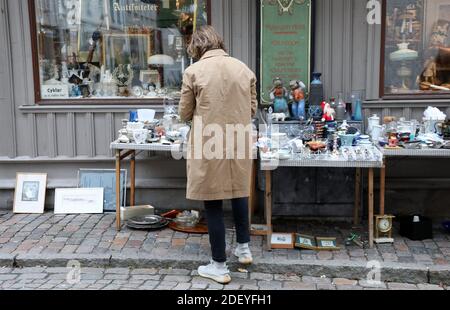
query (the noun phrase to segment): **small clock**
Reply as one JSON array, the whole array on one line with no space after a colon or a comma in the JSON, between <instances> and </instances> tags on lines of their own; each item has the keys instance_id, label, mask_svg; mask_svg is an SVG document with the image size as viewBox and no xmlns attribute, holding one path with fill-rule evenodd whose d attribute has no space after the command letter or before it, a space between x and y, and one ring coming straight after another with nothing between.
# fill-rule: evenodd
<instances>
[{"instance_id":1,"label":"small clock","mask_svg":"<svg viewBox=\"0 0 450 310\"><path fill-rule=\"evenodd\" d=\"M375 242L378 243L393 243L394 239L392 238L393 220L396 216L388 215L376 215L375 218Z\"/></svg>"}]
</instances>

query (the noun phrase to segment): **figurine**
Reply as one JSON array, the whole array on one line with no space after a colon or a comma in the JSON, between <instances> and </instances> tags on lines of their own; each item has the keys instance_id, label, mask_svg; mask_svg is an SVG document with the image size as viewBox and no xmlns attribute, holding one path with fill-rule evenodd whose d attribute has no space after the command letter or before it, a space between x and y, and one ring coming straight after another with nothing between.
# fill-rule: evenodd
<instances>
[{"instance_id":1,"label":"figurine","mask_svg":"<svg viewBox=\"0 0 450 310\"><path fill-rule=\"evenodd\" d=\"M271 90L270 97L273 102L274 108L274 112L277 113L284 113L288 114L289 113L289 109L287 99L288 93L287 88L283 87L283 83L281 79L277 78L273 80L274 88Z\"/></svg>"},{"instance_id":2,"label":"figurine","mask_svg":"<svg viewBox=\"0 0 450 310\"><path fill-rule=\"evenodd\" d=\"M294 80L290 82L291 93L290 96L290 100L292 100L292 113L294 118L298 119L303 120L306 118L305 111L305 94L304 90L306 87L304 83L300 81L299 81Z\"/></svg>"},{"instance_id":3,"label":"figurine","mask_svg":"<svg viewBox=\"0 0 450 310\"><path fill-rule=\"evenodd\" d=\"M121 64L115 69L113 73L113 77L117 85L119 91L119 95L123 97L128 97L129 95L129 90L128 88L133 78L133 72L131 68L131 65L123 65Z\"/></svg>"},{"instance_id":4,"label":"figurine","mask_svg":"<svg viewBox=\"0 0 450 310\"><path fill-rule=\"evenodd\" d=\"M432 84L435 84L437 73L437 66L434 57L430 57L425 64L425 69L423 73L424 81Z\"/></svg>"},{"instance_id":5,"label":"figurine","mask_svg":"<svg viewBox=\"0 0 450 310\"><path fill-rule=\"evenodd\" d=\"M272 113L271 119L277 121L279 121L284 122L286 118L286 114L284 113Z\"/></svg>"},{"instance_id":6,"label":"figurine","mask_svg":"<svg viewBox=\"0 0 450 310\"><path fill-rule=\"evenodd\" d=\"M324 101L321 105L323 113L322 120L322 122L327 122L334 121L335 119L335 110L331 108L330 104Z\"/></svg>"}]
</instances>

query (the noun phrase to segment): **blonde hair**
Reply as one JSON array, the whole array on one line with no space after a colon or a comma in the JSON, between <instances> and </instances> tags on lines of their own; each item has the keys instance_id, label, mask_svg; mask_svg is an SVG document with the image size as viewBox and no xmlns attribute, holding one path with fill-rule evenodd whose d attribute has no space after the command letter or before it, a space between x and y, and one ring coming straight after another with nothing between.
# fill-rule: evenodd
<instances>
[{"instance_id":1,"label":"blonde hair","mask_svg":"<svg viewBox=\"0 0 450 310\"><path fill-rule=\"evenodd\" d=\"M211 50L218 49L225 50L225 45L223 39L213 27L208 25L209 26L203 26L199 28L193 33L191 41L187 49L188 54L195 59L199 59L207 52Z\"/></svg>"}]
</instances>

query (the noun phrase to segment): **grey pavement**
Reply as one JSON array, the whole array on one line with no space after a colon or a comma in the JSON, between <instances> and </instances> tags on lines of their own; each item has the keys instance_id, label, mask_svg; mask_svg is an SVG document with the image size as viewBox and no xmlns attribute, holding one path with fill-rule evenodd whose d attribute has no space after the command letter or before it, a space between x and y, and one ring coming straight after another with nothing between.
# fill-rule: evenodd
<instances>
[{"instance_id":1,"label":"grey pavement","mask_svg":"<svg viewBox=\"0 0 450 310\"><path fill-rule=\"evenodd\" d=\"M125 227L119 233L114 229L115 214L91 215L76 215L58 216L51 213L40 215L19 215L4 211L0 216L0 266L13 267L33 267L37 266L58 267L66 267L70 260L77 260L83 267L110 268L174 268L192 270L210 260L210 253L208 235L196 235L180 233L167 229L152 232L131 230ZM412 241L400 236L395 232L395 243L391 245L379 245L372 249L362 249L356 246L344 246L345 238L352 232L360 233L363 237L367 237L364 227L356 227L344 222L323 222L283 220L274 220L275 231L289 231L323 237L336 237L341 250L330 252L322 252L307 250L266 250L263 238L259 236L252 236L251 248L255 259L255 264L247 269L252 273L279 274L298 274L304 276L355 279L365 279L374 261L381 269L381 280L386 282L443 284L450 285L450 236L439 230L434 231L434 240ZM235 258L230 255L235 240L235 232L229 220L227 220L227 242L231 269L236 270L240 267ZM324 287L328 287L330 283L316 283ZM283 286L274 279L274 286ZM255 282L249 282L250 287Z\"/></svg>"},{"instance_id":2,"label":"grey pavement","mask_svg":"<svg viewBox=\"0 0 450 310\"><path fill-rule=\"evenodd\" d=\"M197 272L184 269L158 269L154 268L144 269L114 268L110 269L98 268L61 268L40 267L36 268L0 268L0 290L371 290L375 289L384 290L448 290L447 286L422 283L417 284L403 283L374 283L364 280L360 281L340 278L312 277L293 274L273 274L234 272L232 274L233 281L227 285L220 285L210 280L199 277Z\"/></svg>"}]
</instances>

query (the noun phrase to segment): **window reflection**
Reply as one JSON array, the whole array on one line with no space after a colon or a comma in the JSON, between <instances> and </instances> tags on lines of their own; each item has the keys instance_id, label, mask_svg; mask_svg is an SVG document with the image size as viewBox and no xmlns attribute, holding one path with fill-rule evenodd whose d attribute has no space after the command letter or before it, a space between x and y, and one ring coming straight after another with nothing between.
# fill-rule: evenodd
<instances>
[{"instance_id":1,"label":"window reflection","mask_svg":"<svg viewBox=\"0 0 450 310\"><path fill-rule=\"evenodd\" d=\"M449 37L450 15L450 0L387 0L386 14L385 45L384 94L411 94L418 93L429 94L450 92L450 41Z\"/></svg>"},{"instance_id":2,"label":"window reflection","mask_svg":"<svg viewBox=\"0 0 450 310\"><path fill-rule=\"evenodd\" d=\"M75 99L160 98L165 96L178 97L180 93L183 72L191 62L186 52L186 47L195 28L207 23L207 15L206 0L35 0L39 64L42 99Z\"/></svg>"}]
</instances>

